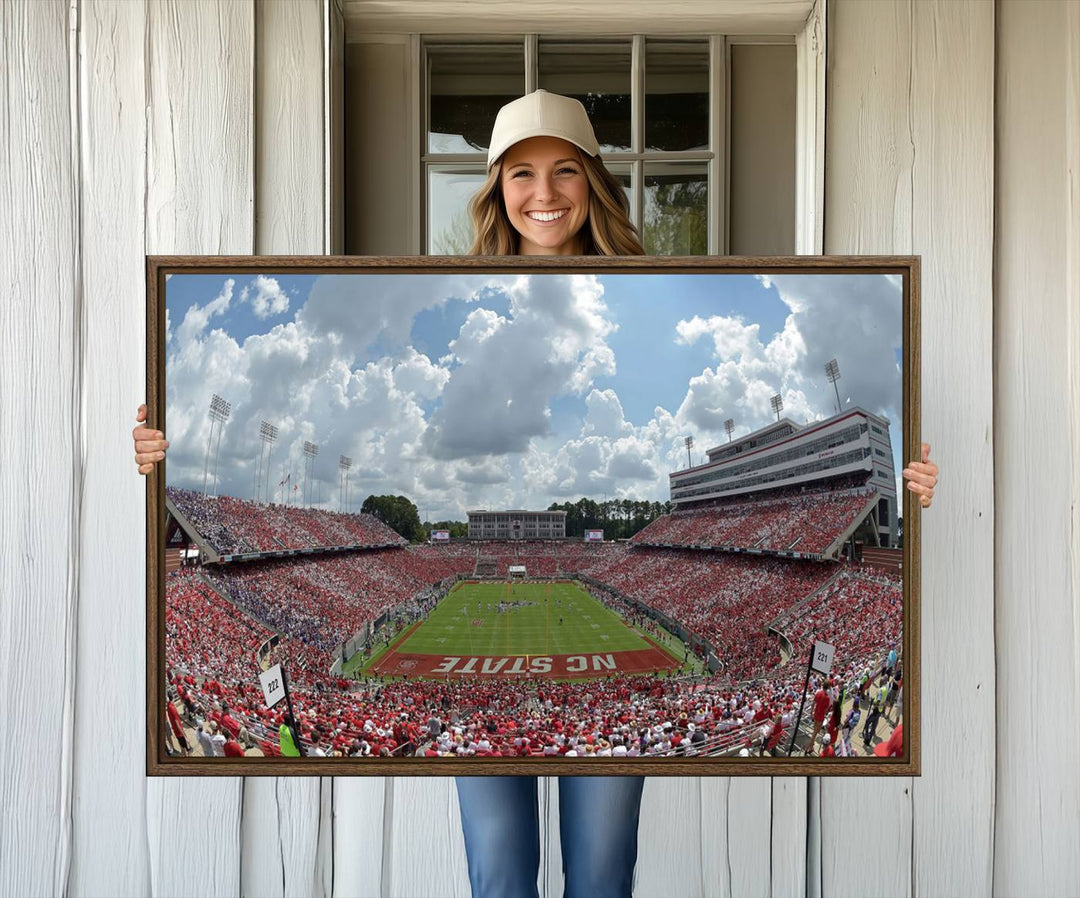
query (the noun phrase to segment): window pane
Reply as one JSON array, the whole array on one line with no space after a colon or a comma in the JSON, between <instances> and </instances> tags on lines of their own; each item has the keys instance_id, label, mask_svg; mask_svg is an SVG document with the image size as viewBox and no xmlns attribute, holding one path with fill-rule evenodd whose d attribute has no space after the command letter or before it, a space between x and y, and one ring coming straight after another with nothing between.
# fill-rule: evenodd
<instances>
[{"instance_id":1,"label":"window pane","mask_svg":"<svg viewBox=\"0 0 1080 898\"><path fill-rule=\"evenodd\" d=\"M648 41L646 45L645 74L645 151L673 151L709 149L709 133L708 129L709 55L708 42L659 42Z\"/></svg>"},{"instance_id":2,"label":"window pane","mask_svg":"<svg viewBox=\"0 0 1080 898\"><path fill-rule=\"evenodd\" d=\"M644 246L647 253L653 255L707 255L708 235L707 173L705 164L649 163L644 166Z\"/></svg>"},{"instance_id":3,"label":"window pane","mask_svg":"<svg viewBox=\"0 0 1080 898\"><path fill-rule=\"evenodd\" d=\"M542 89L576 98L584 105L592 123L602 152L629 151L631 146L631 45L629 41L581 44L564 41L541 41L539 45L538 86Z\"/></svg>"},{"instance_id":4,"label":"window pane","mask_svg":"<svg viewBox=\"0 0 1080 898\"><path fill-rule=\"evenodd\" d=\"M428 170L428 253L438 255L464 255L468 253L473 239L472 227L467 210L468 201L484 182L486 173L483 166L433 167Z\"/></svg>"},{"instance_id":5,"label":"window pane","mask_svg":"<svg viewBox=\"0 0 1080 898\"><path fill-rule=\"evenodd\" d=\"M632 184L632 167L628 164L612 164L605 162L605 166L622 186L627 197L632 218L634 206L634 196Z\"/></svg>"},{"instance_id":6,"label":"window pane","mask_svg":"<svg viewBox=\"0 0 1080 898\"><path fill-rule=\"evenodd\" d=\"M429 125L427 143L428 153L453 153L486 152L495 118L500 107L511 100L523 95L525 91L523 43L510 44L437 46L428 47Z\"/></svg>"}]
</instances>

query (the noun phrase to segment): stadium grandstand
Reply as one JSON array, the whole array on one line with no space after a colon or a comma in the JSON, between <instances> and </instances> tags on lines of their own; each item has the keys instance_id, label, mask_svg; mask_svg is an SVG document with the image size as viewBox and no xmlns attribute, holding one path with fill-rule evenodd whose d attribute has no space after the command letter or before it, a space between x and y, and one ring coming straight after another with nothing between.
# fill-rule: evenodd
<instances>
[{"instance_id":1,"label":"stadium grandstand","mask_svg":"<svg viewBox=\"0 0 1080 898\"><path fill-rule=\"evenodd\" d=\"M797 723L810 647L819 639L837 647L832 677L811 682L809 698L820 692L835 700L840 753L864 754L839 725L857 694L867 695L883 671L901 669L893 648L902 644L902 583L895 567L896 498L887 422L858 408L803 428L786 419L709 452L707 463L670 474L674 512L654 521L624 543L565 538L565 512L554 513L545 532L538 517L527 530L523 512L470 512L470 538L410 545L376 517L166 490L166 673L174 734L216 756L231 742L247 754L277 755L284 707L265 708L257 674L280 661L287 670L299 734L306 755L351 757L649 757L784 753L797 725L797 748L817 754L815 723L807 711ZM472 515L507 515L505 533L482 519L474 537ZM886 740L898 716L878 734Z\"/></svg>"},{"instance_id":2,"label":"stadium grandstand","mask_svg":"<svg viewBox=\"0 0 1080 898\"><path fill-rule=\"evenodd\" d=\"M781 549L786 539L791 538L785 549L800 558L802 554L832 554L836 543L853 534L847 528L860 525L869 545L891 548L897 544L897 493L888 421L856 406L828 419L803 426L785 418L731 442L708 450L706 463L669 474L671 501L677 512L718 508L731 511L726 522L703 521L708 537L737 547ZM822 532L809 543L798 538L811 523ZM688 536L696 536L699 521L686 522ZM757 509L740 500L759 499ZM836 537L826 546L821 543L829 536ZM824 527L819 521L824 514L828 517ZM740 512L750 518L744 524Z\"/></svg>"}]
</instances>

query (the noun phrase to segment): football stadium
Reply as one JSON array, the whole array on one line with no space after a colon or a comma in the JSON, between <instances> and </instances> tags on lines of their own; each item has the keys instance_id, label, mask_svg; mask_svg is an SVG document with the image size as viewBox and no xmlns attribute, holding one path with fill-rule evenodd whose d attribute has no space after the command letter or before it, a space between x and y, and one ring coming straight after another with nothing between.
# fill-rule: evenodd
<instances>
[{"instance_id":1,"label":"football stadium","mask_svg":"<svg viewBox=\"0 0 1080 898\"><path fill-rule=\"evenodd\" d=\"M902 711L903 596L897 490L888 420L852 406L830 418L801 426L786 418L709 450L703 463L670 473L671 512L657 516L628 540L607 541L595 530L582 537L537 538L544 514L510 509L470 511L470 536L411 544L374 515L261 502L170 487L166 488L166 666L170 751L197 754L280 755L285 703L266 708L258 674L279 663L286 670L300 752L321 757L642 757L756 755L864 756L889 739ZM835 647L831 673L807 678L808 656L815 641ZM484 538L484 517L490 517L499 538Z\"/></svg>"}]
</instances>

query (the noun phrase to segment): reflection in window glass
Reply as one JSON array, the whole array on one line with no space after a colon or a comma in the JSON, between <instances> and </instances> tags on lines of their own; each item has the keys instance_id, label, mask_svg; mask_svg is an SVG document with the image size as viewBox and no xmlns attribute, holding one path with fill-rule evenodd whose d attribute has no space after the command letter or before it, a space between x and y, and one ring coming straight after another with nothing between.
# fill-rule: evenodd
<instances>
[{"instance_id":1,"label":"reflection in window glass","mask_svg":"<svg viewBox=\"0 0 1080 898\"><path fill-rule=\"evenodd\" d=\"M483 166L475 167L461 166L452 168L444 166L436 168L432 166L428 174L428 253L438 255L464 255L468 253L473 241L472 225L467 210L467 203L483 183L486 175Z\"/></svg>"},{"instance_id":2,"label":"reflection in window glass","mask_svg":"<svg viewBox=\"0 0 1080 898\"><path fill-rule=\"evenodd\" d=\"M708 43L704 41L687 42L647 41L645 58L645 151L708 150L709 92L709 58Z\"/></svg>"},{"instance_id":3,"label":"reflection in window glass","mask_svg":"<svg viewBox=\"0 0 1080 898\"><path fill-rule=\"evenodd\" d=\"M631 43L627 41L608 43L591 42L585 44L562 41L540 41L539 46L538 69L538 85L541 89L573 97L583 103L593 125L602 153L631 150Z\"/></svg>"},{"instance_id":4,"label":"reflection in window glass","mask_svg":"<svg viewBox=\"0 0 1080 898\"><path fill-rule=\"evenodd\" d=\"M708 237L707 173L705 164L647 163L644 170L644 214L643 240L646 253L653 255L703 255L707 253Z\"/></svg>"},{"instance_id":5,"label":"reflection in window glass","mask_svg":"<svg viewBox=\"0 0 1080 898\"><path fill-rule=\"evenodd\" d=\"M613 164L605 162L605 166L622 186L628 201L631 214L634 207L634 193L632 183L632 171L630 165Z\"/></svg>"},{"instance_id":6,"label":"reflection in window glass","mask_svg":"<svg viewBox=\"0 0 1080 898\"><path fill-rule=\"evenodd\" d=\"M427 147L429 153L466 153L486 151L497 111L507 102L523 95L525 91L525 69L523 44L517 43L444 46L428 46L429 124Z\"/></svg>"}]
</instances>

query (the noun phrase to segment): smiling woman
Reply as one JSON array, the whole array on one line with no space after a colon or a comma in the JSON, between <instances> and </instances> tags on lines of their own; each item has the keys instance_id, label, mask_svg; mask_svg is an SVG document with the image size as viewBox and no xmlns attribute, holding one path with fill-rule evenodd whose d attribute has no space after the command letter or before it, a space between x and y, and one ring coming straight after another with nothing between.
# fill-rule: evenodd
<instances>
[{"instance_id":1,"label":"smiling woman","mask_svg":"<svg viewBox=\"0 0 1080 898\"><path fill-rule=\"evenodd\" d=\"M588 215L589 188L579 152L565 141L555 137L533 137L516 144L507 151L501 166L501 186L504 204L510 222L520 236L519 249L522 255L582 255L583 239L579 233Z\"/></svg>"},{"instance_id":2,"label":"smiling woman","mask_svg":"<svg viewBox=\"0 0 1080 898\"><path fill-rule=\"evenodd\" d=\"M473 255L644 255L638 233L629 219L629 205L622 187L601 161L597 142L583 105L574 99L538 90L503 106L496 119L488 153L488 177L469 205L474 228Z\"/></svg>"}]
</instances>

